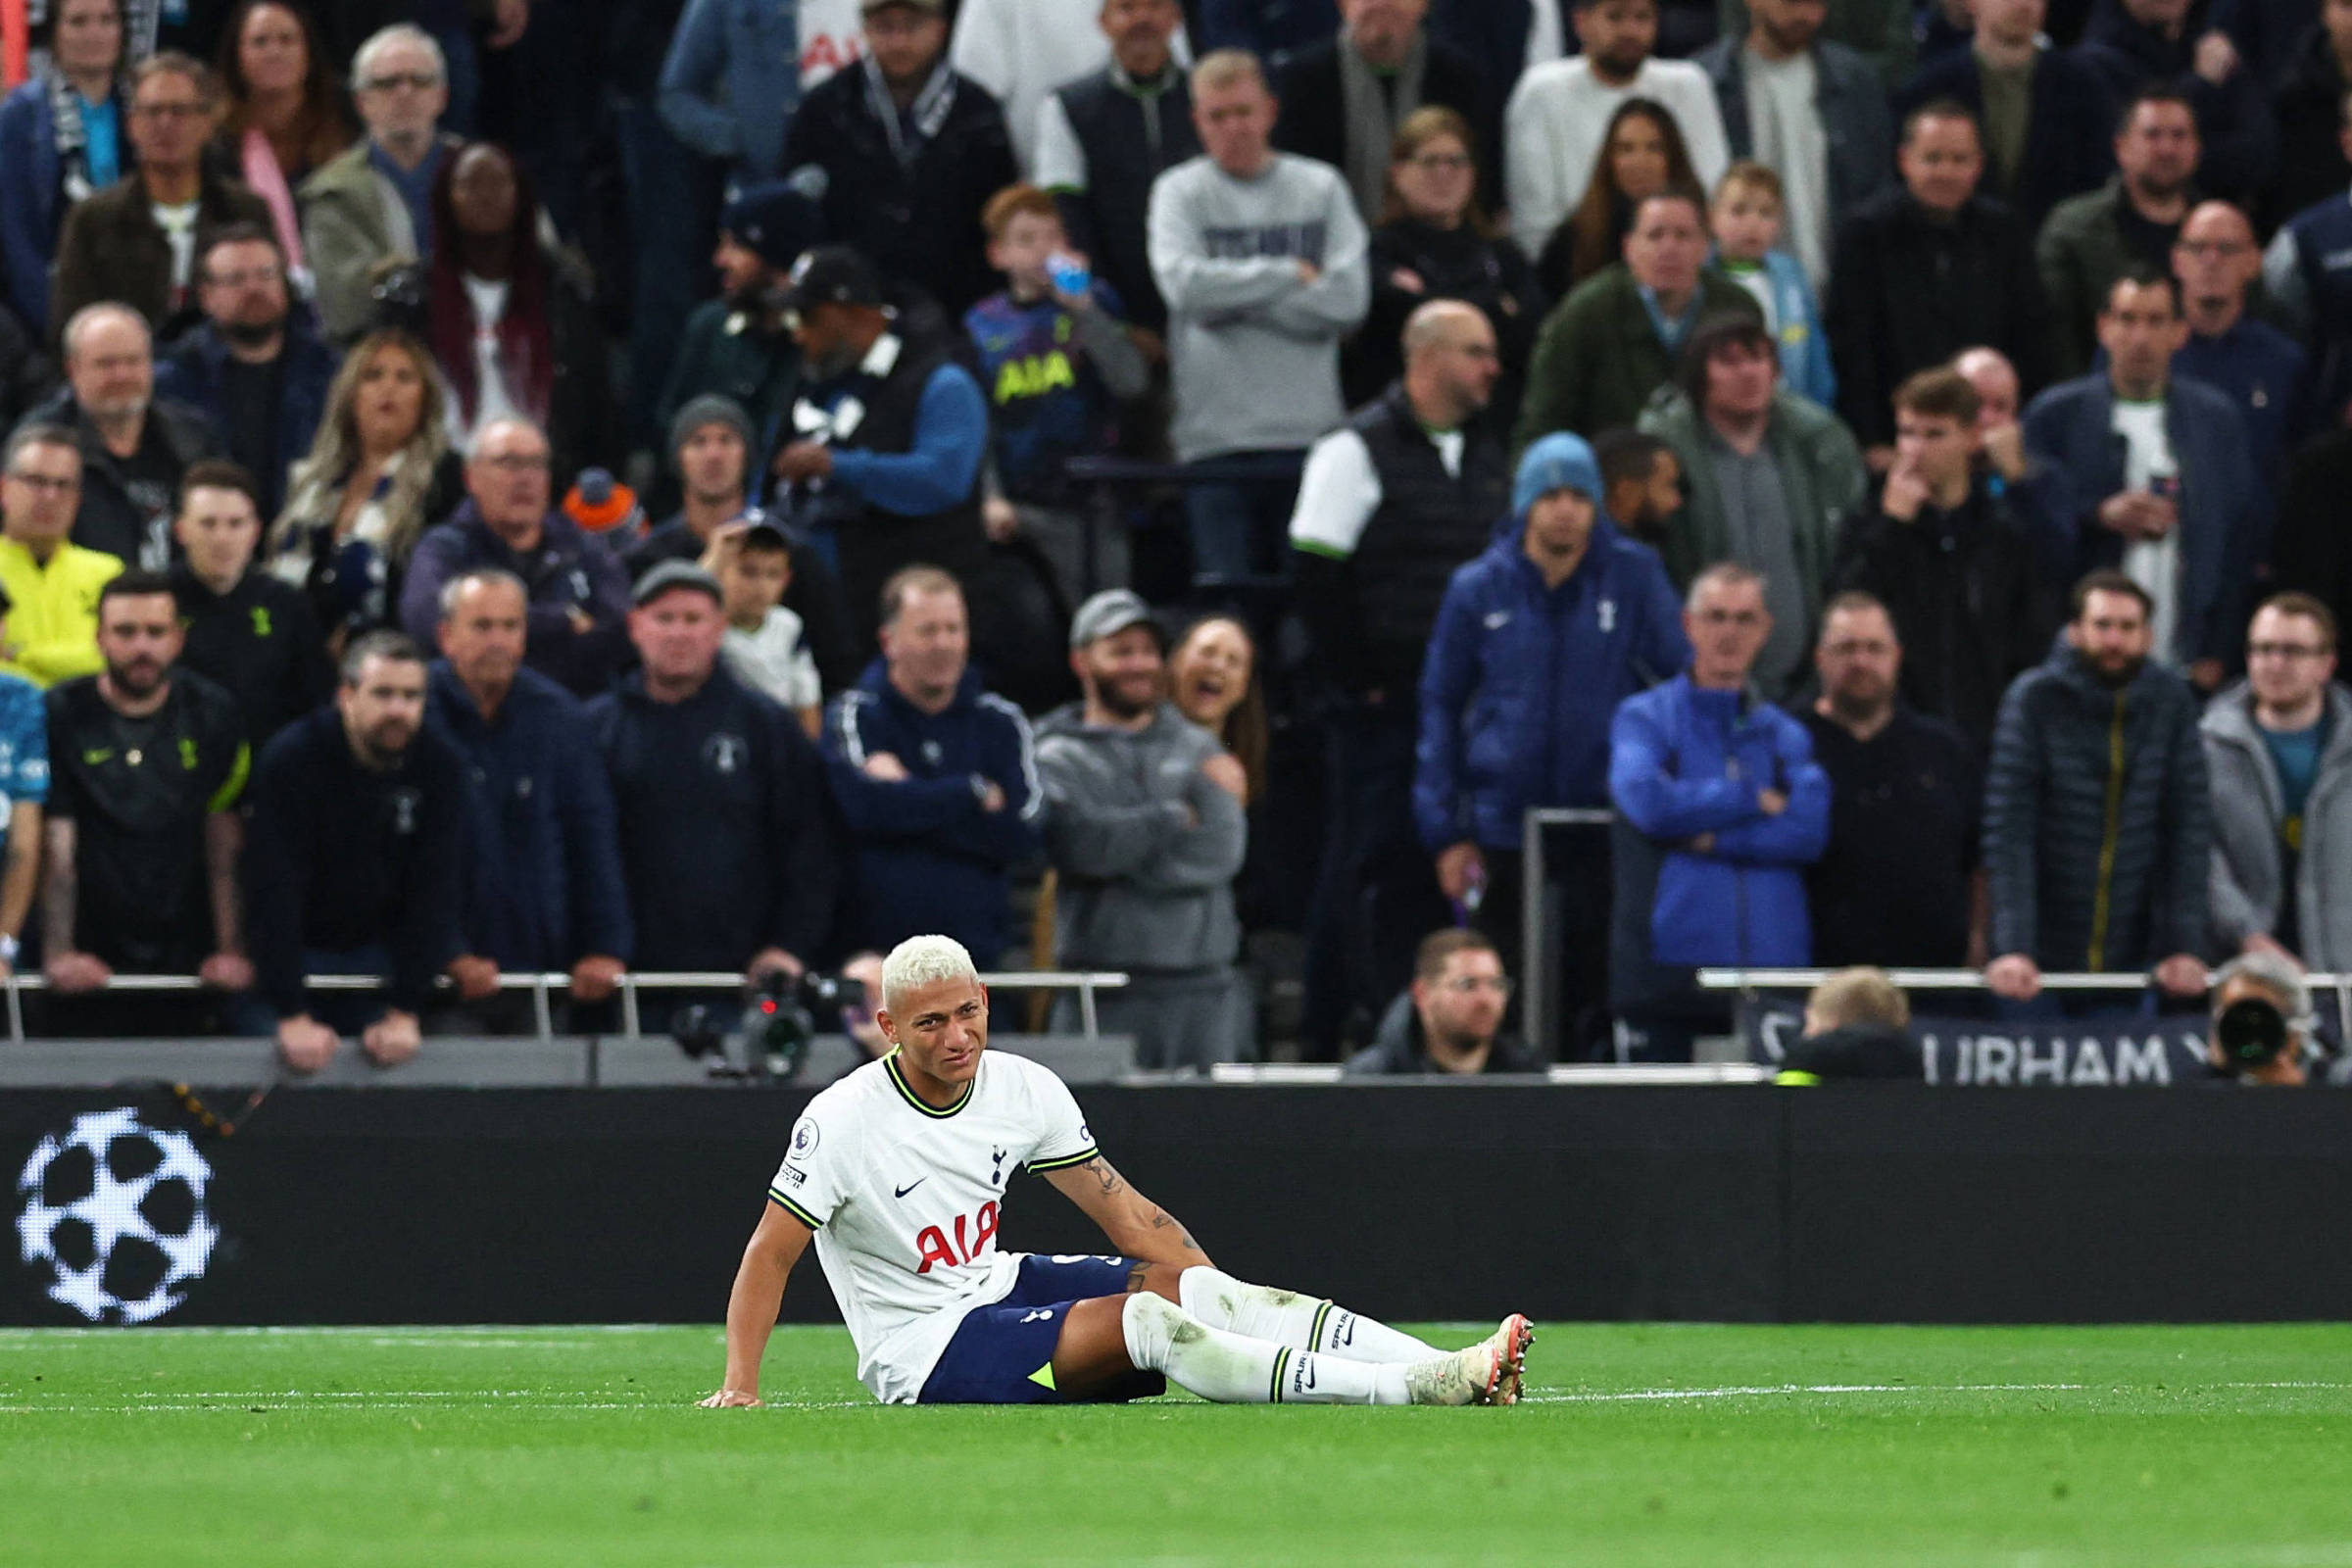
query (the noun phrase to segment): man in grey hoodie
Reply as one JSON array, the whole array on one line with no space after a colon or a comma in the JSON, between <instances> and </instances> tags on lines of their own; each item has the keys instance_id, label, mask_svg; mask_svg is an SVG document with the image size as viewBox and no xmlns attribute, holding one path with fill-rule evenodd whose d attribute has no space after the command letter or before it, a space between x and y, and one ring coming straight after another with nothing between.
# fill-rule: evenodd
<instances>
[{"instance_id":1,"label":"man in grey hoodie","mask_svg":"<svg viewBox=\"0 0 2352 1568\"><path fill-rule=\"evenodd\" d=\"M1162 697L1163 634L1139 596L1114 589L1089 598L1072 621L1071 661L1086 695L1039 722L1036 759L1047 801L1046 849L1056 874L1055 963L1064 968L1126 970L1132 982L1098 1004L1102 1028L1137 1038L1139 1065L1149 1068L1197 1068L1249 1055L1254 1030L1235 962L1241 939L1231 885L1247 851L1246 779L1239 761ZM1075 1029L1075 1002L1066 996L1055 1004L1054 1028Z\"/></svg>"}]
</instances>

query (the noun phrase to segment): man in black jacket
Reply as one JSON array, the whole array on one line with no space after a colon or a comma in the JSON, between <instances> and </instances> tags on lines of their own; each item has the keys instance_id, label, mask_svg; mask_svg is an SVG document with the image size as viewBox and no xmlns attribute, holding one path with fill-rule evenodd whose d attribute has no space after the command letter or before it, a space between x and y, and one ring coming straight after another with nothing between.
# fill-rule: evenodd
<instances>
[{"instance_id":1,"label":"man in black jacket","mask_svg":"<svg viewBox=\"0 0 2352 1568\"><path fill-rule=\"evenodd\" d=\"M1349 1057L1343 1072L1349 1077L1421 1074L1542 1073L1547 1064L1515 1036L1500 1032L1512 987L1493 941L1479 932L1448 927L1430 934L1419 943L1411 985L1387 1009L1372 1043Z\"/></svg>"},{"instance_id":2,"label":"man in black jacket","mask_svg":"<svg viewBox=\"0 0 2352 1568\"><path fill-rule=\"evenodd\" d=\"M233 464L209 459L192 466L182 479L172 532L183 557L170 575L186 640L180 662L222 686L236 699L250 743L257 753L284 726L322 705L333 687L331 668L308 594L252 565L265 528L251 476Z\"/></svg>"},{"instance_id":3,"label":"man in black jacket","mask_svg":"<svg viewBox=\"0 0 2352 1568\"><path fill-rule=\"evenodd\" d=\"M1331 164L1346 176L1367 227L1382 221L1396 127L1419 107L1437 105L1454 109L1472 124L1482 199L1489 211L1496 209L1501 188L1499 108L1509 83L1484 83L1477 64L1448 44L1432 37L1424 24L1430 0L1341 0L1343 24L1337 34L1280 59L1272 87L1282 107L1273 141L1279 149Z\"/></svg>"},{"instance_id":4,"label":"man in black jacket","mask_svg":"<svg viewBox=\"0 0 2352 1568\"><path fill-rule=\"evenodd\" d=\"M265 751L254 775L245 863L249 939L259 990L276 1011L279 1054L296 1072L316 1072L336 1054L339 1030L359 1030L364 1051L380 1067L413 1059L420 1041L417 1016L459 942L465 780L462 761L447 742L423 729L427 671L421 650L398 632L371 632L359 637L345 653L335 704L286 728ZM307 973L375 972L385 977L383 991L309 996Z\"/></svg>"},{"instance_id":5,"label":"man in black jacket","mask_svg":"<svg viewBox=\"0 0 2352 1568\"><path fill-rule=\"evenodd\" d=\"M942 0L860 0L867 54L808 93L794 118L781 160L789 172L812 166L822 172L827 233L868 257L887 278L922 288L954 319L997 285L986 259L979 217L986 200L1019 177L1003 114L988 92L952 70L946 62L947 27Z\"/></svg>"},{"instance_id":6,"label":"man in black jacket","mask_svg":"<svg viewBox=\"0 0 2352 1568\"><path fill-rule=\"evenodd\" d=\"M1913 111L1905 120L1896 158L1902 184L1862 203L1838 233L1825 315L1838 380L1838 410L1881 468L1891 456L1893 390L1904 378L1978 344L1998 348L2015 366L2029 397L2048 376L2048 322L2030 231L2010 209L1979 193L1984 158L1977 118L1958 104L1939 100Z\"/></svg>"}]
</instances>

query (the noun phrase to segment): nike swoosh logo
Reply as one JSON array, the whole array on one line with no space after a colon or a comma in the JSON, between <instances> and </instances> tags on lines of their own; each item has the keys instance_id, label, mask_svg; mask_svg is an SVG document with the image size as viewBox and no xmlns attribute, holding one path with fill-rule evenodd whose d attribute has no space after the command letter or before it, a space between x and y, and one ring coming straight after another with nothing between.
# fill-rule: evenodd
<instances>
[{"instance_id":1,"label":"nike swoosh logo","mask_svg":"<svg viewBox=\"0 0 2352 1568\"><path fill-rule=\"evenodd\" d=\"M929 1178L924 1177L903 1188L894 1188L894 1196L902 1199Z\"/></svg>"}]
</instances>

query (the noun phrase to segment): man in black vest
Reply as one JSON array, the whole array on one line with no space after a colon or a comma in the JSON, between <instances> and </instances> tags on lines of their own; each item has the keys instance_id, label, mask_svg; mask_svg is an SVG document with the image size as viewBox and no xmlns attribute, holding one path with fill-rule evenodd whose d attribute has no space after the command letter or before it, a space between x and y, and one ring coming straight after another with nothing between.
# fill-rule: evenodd
<instances>
[{"instance_id":1,"label":"man in black vest","mask_svg":"<svg viewBox=\"0 0 2352 1568\"><path fill-rule=\"evenodd\" d=\"M853 631L863 659L875 653L881 586L895 571L914 564L930 564L969 581L985 559L978 480L988 435L988 403L976 380L934 345L903 338L871 266L848 247L823 247L806 254L795 267L784 308L794 314L808 380L793 409L791 440L774 458L780 503L798 525L834 530Z\"/></svg>"},{"instance_id":2,"label":"man in black vest","mask_svg":"<svg viewBox=\"0 0 2352 1568\"><path fill-rule=\"evenodd\" d=\"M1357 1006L1376 1012L1411 976L1416 936L1446 923L1446 911L1411 820L1417 720L1416 692L1424 651L1451 574L1483 550L1509 508L1511 473L1501 442L1478 416L1491 397L1499 369L1494 329L1477 307L1436 300L1415 311L1403 330L1404 377L1312 447L1289 533L1298 560L1298 606L1312 644L1314 665L1331 695L1326 856L1309 918L1305 1015L1321 1055L1335 1055L1347 1018Z\"/></svg>"}]
</instances>

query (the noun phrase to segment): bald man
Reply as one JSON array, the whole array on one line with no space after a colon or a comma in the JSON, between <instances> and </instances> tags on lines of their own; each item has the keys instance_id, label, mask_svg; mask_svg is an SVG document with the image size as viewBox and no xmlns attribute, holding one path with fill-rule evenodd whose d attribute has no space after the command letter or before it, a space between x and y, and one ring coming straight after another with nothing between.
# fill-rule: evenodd
<instances>
[{"instance_id":1,"label":"bald man","mask_svg":"<svg viewBox=\"0 0 2352 1568\"><path fill-rule=\"evenodd\" d=\"M2171 253L2171 269L2180 283L2190 336L2172 361L2173 374L2206 382L2229 395L2244 416L2257 470L2267 489L2276 494L2288 453L2307 433L2303 394L2308 361L2304 349L2282 330L2247 313L2250 291L2262 272L2262 253L2247 216L2230 203L2212 199L2191 209Z\"/></svg>"},{"instance_id":2,"label":"bald man","mask_svg":"<svg viewBox=\"0 0 2352 1568\"><path fill-rule=\"evenodd\" d=\"M1410 978L1414 943L1447 914L1410 818L1419 671L1436 613L1454 570L1481 553L1508 506L1510 478L1506 451L1478 416L1491 399L1499 368L1494 329L1476 306L1435 300L1413 312L1402 331L1402 378L1310 449L1289 531L1315 668L1333 696L1328 848L1307 935L1306 1018L1318 1054L1335 1057L1346 1019L1359 1005L1374 1016Z\"/></svg>"},{"instance_id":3,"label":"bald man","mask_svg":"<svg viewBox=\"0 0 2352 1568\"><path fill-rule=\"evenodd\" d=\"M2071 536L2056 479L2026 451L2019 419L2023 401L2021 380L2012 362L1997 349L1979 345L1962 351L1950 364L1978 394L1979 464L1993 494L2008 501L2018 518L2032 531L2041 568L2055 580L2072 571Z\"/></svg>"}]
</instances>

